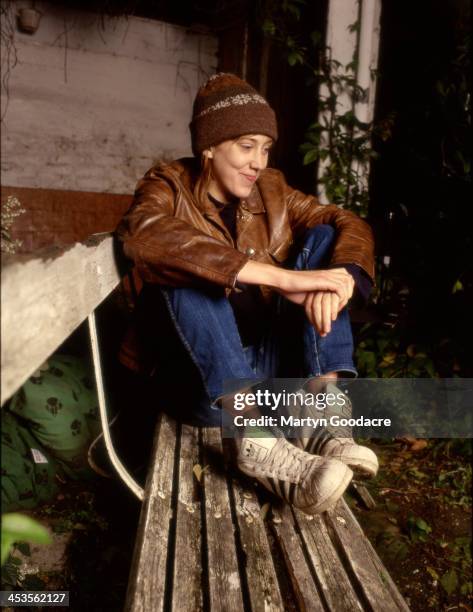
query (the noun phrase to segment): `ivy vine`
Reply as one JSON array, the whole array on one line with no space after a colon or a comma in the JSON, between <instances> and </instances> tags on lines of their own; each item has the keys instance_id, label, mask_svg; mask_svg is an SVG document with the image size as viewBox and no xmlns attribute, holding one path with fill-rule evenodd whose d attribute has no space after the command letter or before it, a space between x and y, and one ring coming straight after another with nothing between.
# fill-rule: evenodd
<instances>
[{"instance_id":1,"label":"ivy vine","mask_svg":"<svg viewBox=\"0 0 473 612\"><path fill-rule=\"evenodd\" d=\"M354 111L355 104L365 99L368 92L359 86L356 79L356 57L345 66L331 56L331 50L324 44L322 33L317 30L311 32L309 45L302 42L300 36L294 33L304 18L304 10L309 4L304 0L260 0L260 13L262 32L282 49L290 66L300 65L305 69L307 82L317 84L319 93L318 103L319 119L309 125L305 135L305 140L300 146L304 165L324 163L324 171L318 182L319 189L323 188L329 201L355 211L364 218L368 212L368 190L364 170L369 162L376 154L371 147L373 124L363 123L357 118ZM348 111L340 108L340 97L350 100ZM358 21L350 26L351 32L357 32L359 25Z\"/></svg>"}]
</instances>

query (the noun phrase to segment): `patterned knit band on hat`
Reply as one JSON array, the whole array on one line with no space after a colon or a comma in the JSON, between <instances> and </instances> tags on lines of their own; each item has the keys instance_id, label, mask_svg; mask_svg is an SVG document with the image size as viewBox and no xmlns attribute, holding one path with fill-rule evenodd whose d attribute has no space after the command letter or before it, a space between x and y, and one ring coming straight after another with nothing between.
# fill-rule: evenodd
<instances>
[{"instance_id":1,"label":"patterned knit band on hat","mask_svg":"<svg viewBox=\"0 0 473 612\"><path fill-rule=\"evenodd\" d=\"M232 74L226 73L218 73L210 78L199 90L194 103L192 120L190 126L194 156L199 156L205 150L226 140L234 139L246 134L263 134L277 141L277 123L275 113L266 100L250 85L245 81Z\"/></svg>"}]
</instances>

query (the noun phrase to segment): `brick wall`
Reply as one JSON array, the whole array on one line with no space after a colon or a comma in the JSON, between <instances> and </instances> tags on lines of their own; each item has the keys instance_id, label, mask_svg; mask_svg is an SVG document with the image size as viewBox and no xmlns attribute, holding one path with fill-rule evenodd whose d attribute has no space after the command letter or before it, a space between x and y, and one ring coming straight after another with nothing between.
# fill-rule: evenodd
<instances>
[{"instance_id":1,"label":"brick wall","mask_svg":"<svg viewBox=\"0 0 473 612\"><path fill-rule=\"evenodd\" d=\"M15 219L11 234L13 239L22 240L21 248L17 249L17 253L30 253L47 246L56 245L64 245L85 240L90 234L113 231L120 219L131 204L132 196L116 194L103 194L91 192L79 192L59 190L5 187L1 191L2 204L11 195L17 197L26 212Z\"/></svg>"}]
</instances>

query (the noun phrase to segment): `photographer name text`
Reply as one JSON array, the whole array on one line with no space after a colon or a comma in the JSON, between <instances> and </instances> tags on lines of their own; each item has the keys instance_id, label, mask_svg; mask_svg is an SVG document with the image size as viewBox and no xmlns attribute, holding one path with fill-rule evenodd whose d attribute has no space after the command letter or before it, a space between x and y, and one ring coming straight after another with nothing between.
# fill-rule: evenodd
<instances>
[{"instance_id":1,"label":"photographer name text","mask_svg":"<svg viewBox=\"0 0 473 612\"><path fill-rule=\"evenodd\" d=\"M238 415L233 418L234 427L289 427L314 428L331 426L336 427L391 427L391 419L387 418L366 418L362 416L355 418L343 418L338 415L334 415L329 418L297 417L291 415L267 416L267 415L254 418L246 417L243 415Z\"/></svg>"}]
</instances>

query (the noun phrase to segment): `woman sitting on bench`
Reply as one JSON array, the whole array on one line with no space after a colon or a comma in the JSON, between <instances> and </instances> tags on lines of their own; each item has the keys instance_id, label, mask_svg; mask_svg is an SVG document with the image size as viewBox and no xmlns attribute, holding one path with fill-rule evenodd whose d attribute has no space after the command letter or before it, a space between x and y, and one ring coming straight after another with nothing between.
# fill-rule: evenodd
<instances>
[{"instance_id":1,"label":"woman sitting on bench","mask_svg":"<svg viewBox=\"0 0 473 612\"><path fill-rule=\"evenodd\" d=\"M136 311L150 314L153 295L159 294L183 349L192 361L210 405L218 405L266 377L291 375L290 367L296 360L296 343L300 343L300 375L309 381L304 390L311 392L331 389L338 376L357 376L352 358L353 343L347 305L355 288L363 294L370 292L373 274L373 241L370 227L355 215L334 205L321 205L314 196L308 196L288 186L281 172L267 168L269 152L277 137L276 117L266 100L246 82L233 75L220 73L210 78L197 93L190 127L195 158L156 164L138 184L133 204L121 222L116 234L145 284L139 300L149 306ZM356 470L368 475L375 475L379 464L373 451L355 443L350 434L339 438L323 426L290 440L264 428L248 424L237 431L237 466L280 497L309 514L325 511L341 497ZM237 413L249 418L261 414L254 405L243 404Z\"/></svg>"}]
</instances>

